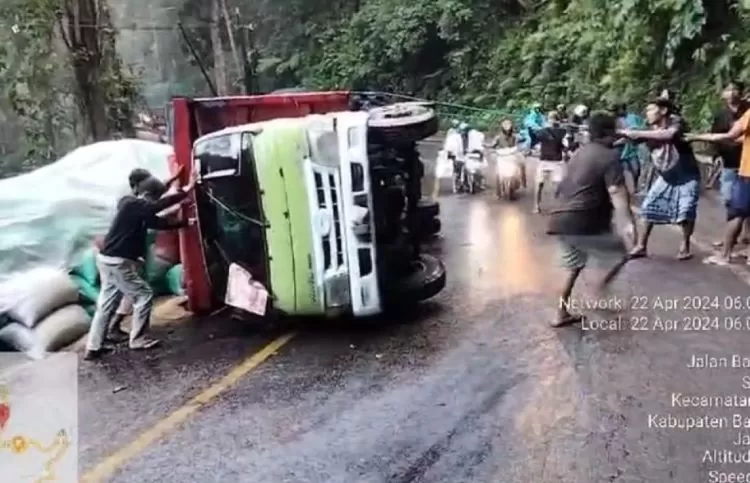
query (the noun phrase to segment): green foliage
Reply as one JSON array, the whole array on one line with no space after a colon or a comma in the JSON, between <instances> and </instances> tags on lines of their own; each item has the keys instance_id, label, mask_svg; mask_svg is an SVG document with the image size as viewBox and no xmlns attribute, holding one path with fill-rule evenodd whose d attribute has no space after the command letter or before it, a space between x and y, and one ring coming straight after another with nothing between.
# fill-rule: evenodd
<instances>
[{"instance_id":1,"label":"green foliage","mask_svg":"<svg viewBox=\"0 0 750 483\"><path fill-rule=\"evenodd\" d=\"M89 90L80 86L81 72L73 72L73 61L90 53L79 46L72 48L59 35L61 0L10 0L0 4L0 18L4 19L0 33L0 110L6 129L12 125L20 135L15 139L8 137L0 140L0 177L10 176L36 168L57 158L75 146L76 142L90 138L91 132L82 132L80 107L84 102L79 94ZM106 114L106 132L133 133L134 106L141 96L136 74L129 71L123 66L115 50L115 33L105 16L96 26L87 18L80 22L82 31L98 27L99 48L102 54L96 75L89 73L85 77L98 79L102 88ZM97 5L103 13L106 2L102 0Z\"/></svg>"},{"instance_id":2,"label":"green foliage","mask_svg":"<svg viewBox=\"0 0 750 483\"><path fill-rule=\"evenodd\" d=\"M53 38L57 5L56 0L29 0L0 6L0 17L11 23L11 28L0 29L0 88L5 100L4 107L12 112L21 127L20 151L15 166L4 166L5 170L15 172L24 170L32 160L49 160L53 158L62 133L71 128L69 117L64 113L64 106L69 100L69 93L60 82L60 56L53 46Z\"/></svg>"},{"instance_id":3,"label":"green foliage","mask_svg":"<svg viewBox=\"0 0 750 483\"><path fill-rule=\"evenodd\" d=\"M601 105L618 99L641 109L646 99L665 86L679 91L687 116L694 124L704 124L717 103L719 87L731 77L747 78L750 71L750 39L744 34L750 26L750 8L737 0L549 0L544 2L471 0L380 0L331 2L288 0L271 5L262 3L250 14L263 21L262 63L269 88L289 87L293 83L309 87L332 88L338 87L399 92L508 111L518 111L535 99L552 108L556 103Z\"/></svg>"}]
</instances>

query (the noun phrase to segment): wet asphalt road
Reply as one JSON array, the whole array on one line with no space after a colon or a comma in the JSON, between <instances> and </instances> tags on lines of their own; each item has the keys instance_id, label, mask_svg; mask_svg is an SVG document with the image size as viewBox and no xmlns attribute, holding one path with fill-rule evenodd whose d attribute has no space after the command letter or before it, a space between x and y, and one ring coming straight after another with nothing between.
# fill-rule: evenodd
<instances>
[{"instance_id":1,"label":"wet asphalt road","mask_svg":"<svg viewBox=\"0 0 750 483\"><path fill-rule=\"evenodd\" d=\"M614 297L625 302L621 314L587 309L589 323L621 317L621 331L585 330L580 326L552 330L547 323L554 315L561 271L555 266L555 244L544 232L544 217L530 214L529 196L511 204L497 201L488 193L478 197L452 196L441 198L443 237L430 249L444 257L449 277L445 291L415 312L376 324L321 328L310 324L276 354L161 440L133 457L109 480L116 482L342 482L404 483L411 482L681 482L728 481L709 471L750 473L750 464L723 464L704 461L705 450L743 450L732 443L740 430L729 428L684 430L657 427L663 420L651 416L666 416L695 423L701 416L750 415L749 409L674 408L671 395L750 395L741 385L750 368L695 369L686 367L693 355L750 356L750 288L725 269L702 265L699 259L677 263L678 237L671 229L655 229L650 259L631 262L613 288ZM165 334L166 347L149 355L123 353L102 364L82 365L80 387L81 473L158 422L277 335L221 317L182 324ZM592 296L592 285L602 273L594 269L585 274L575 300ZM674 321L677 330L658 330L657 322ZM742 329L724 330L738 321Z\"/></svg>"}]
</instances>

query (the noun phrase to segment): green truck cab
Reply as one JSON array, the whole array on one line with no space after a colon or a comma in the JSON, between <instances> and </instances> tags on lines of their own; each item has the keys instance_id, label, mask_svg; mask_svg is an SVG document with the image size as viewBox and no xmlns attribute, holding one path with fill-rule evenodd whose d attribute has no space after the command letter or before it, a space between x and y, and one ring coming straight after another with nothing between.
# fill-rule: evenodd
<instances>
[{"instance_id":1,"label":"green truck cab","mask_svg":"<svg viewBox=\"0 0 750 483\"><path fill-rule=\"evenodd\" d=\"M402 136L406 125L412 132L415 124L433 123L434 112L423 108L410 124L387 122L387 129L373 128L378 113L345 110L243 123L213 130L195 139L190 155L190 171L197 173L199 184L193 199L197 228L180 236L189 295L193 284L193 302L212 307L222 300L227 287L228 267L233 263L242 267L269 291L268 310L287 315L338 316L347 314L359 317L375 315L396 304L417 302L434 296L446 285L445 267L438 258L419 252L414 213L419 204L408 182L419 182L416 169L402 158L415 152L415 141L394 137L394 132ZM375 156L375 147L385 145L396 154ZM210 301L194 300L207 294Z\"/></svg>"}]
</instances>

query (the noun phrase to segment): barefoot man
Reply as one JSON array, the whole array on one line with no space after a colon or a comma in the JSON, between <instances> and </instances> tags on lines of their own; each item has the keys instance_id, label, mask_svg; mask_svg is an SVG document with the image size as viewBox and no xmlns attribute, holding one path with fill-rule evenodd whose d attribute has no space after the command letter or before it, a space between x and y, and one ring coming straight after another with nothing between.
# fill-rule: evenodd
<instances>
[{"instance_id":1,"label":"barefoot man","mask_svg":"<svg viewBox=\"0 0 750 483\"><path fill-rule=\"evenodd\" d=\"M728 222L725 233L724 241L721 253L709 257L703 261L708 264L725 265L729 264L731 255L745 221L750 219L750 110L747 110L739 120L735 121L731 128L726 133L698 134L691 134L685 137L689 141L699 141L715 143L724 143L738 141L742 143L740 162L736 178L732 184L731 191L727 205L727 218Z\"/></svg>"},{"instance_id":2,"label":"barefoot man","mask_svg":"<svg viewBox=\"0 0 750 483\"><path fill-rule=\"evenodd\" d=\"M635 226L619 152L614 146L616 133L616 122L613 116L605 114L594 114L590 121L591 142L584 145L572 156L563 179L560 183L556 207L552 210L547 233L558 237L562 265L568 272L560 298L556 318L550 323L555 328L581 321L580 315L571 313L569 309L574 285L591 256L597 261L602 263L609 272L601 284L600 290L619 272L635 239Z\"/></svg>"}]
</instances>

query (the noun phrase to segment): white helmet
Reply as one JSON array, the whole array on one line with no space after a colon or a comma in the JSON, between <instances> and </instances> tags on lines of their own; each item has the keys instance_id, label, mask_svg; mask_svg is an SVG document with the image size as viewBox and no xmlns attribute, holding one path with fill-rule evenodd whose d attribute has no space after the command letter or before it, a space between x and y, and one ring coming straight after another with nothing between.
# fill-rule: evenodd
<instances>
[{"instance_id":1,"label":"white helmet","mask_svg":"<svg viewBox=\"0 0 750 483\"><path fill-rule=\"evenodd\" d=\"M588 107L582 104L578 104L574 109L574 114L579 117L584 117L589 114L588 113L589 111Z\"/></svg>"}]
</instances>

